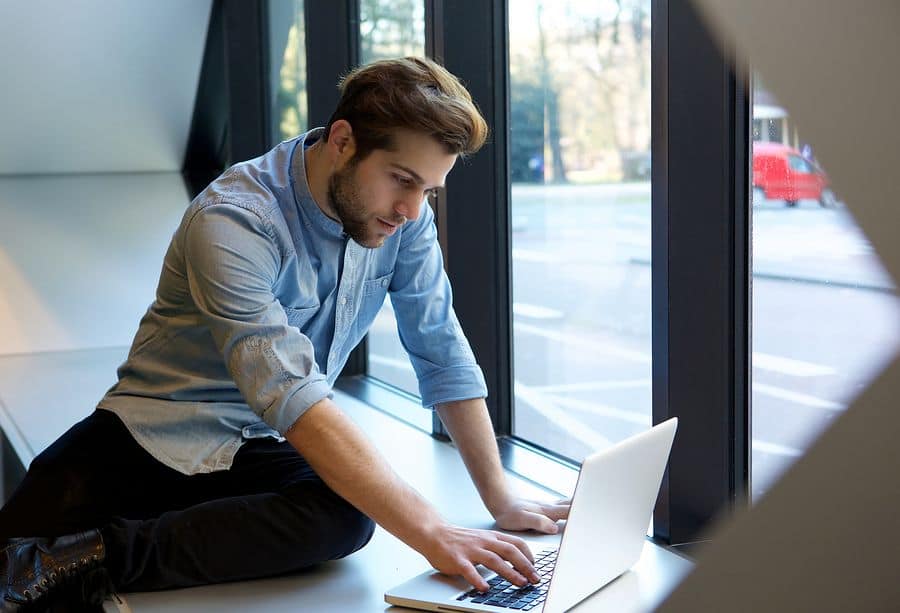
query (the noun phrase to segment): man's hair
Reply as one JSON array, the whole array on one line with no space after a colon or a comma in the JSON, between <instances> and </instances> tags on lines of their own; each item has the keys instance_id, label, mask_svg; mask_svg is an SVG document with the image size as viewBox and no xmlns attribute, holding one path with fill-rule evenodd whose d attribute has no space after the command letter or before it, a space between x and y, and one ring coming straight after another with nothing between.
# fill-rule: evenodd
<instances>
[{"instance_id":1,"label":"man's hair","mask_svg":"<svg viewBox=\"0 0 900 613\"><path fill-rule=\"evenodd\" d=\"M352 128L356 147L355 160L362 160L375 149L393 150L395 145L393 134L398 129L403 128L430 136L442 144L447 152L464 157L477 151L486 142L488 127L468 92L455 76L433 61L418 56L377 61L355 69L345 76L340 83L341 98L325 129L324 140L328 138L332 124L341 119L348 121Z\"/></svg>"}]
</instances>

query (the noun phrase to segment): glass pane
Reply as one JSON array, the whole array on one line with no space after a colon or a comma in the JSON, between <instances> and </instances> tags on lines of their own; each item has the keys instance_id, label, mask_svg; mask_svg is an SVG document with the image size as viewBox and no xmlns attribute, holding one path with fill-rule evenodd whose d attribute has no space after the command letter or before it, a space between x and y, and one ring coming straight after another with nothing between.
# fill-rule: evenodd
<instances>
[{"instance_id":1,"label":"glass pane","mask_svg":"<svg viewBox=\"0 0 900 613\"><path fill-rule=\"evenodd\" d=\"M360 0L360 60L363 65L379 59L406 56L425 56L424 1L420 0Z\"/></svg>"},{"instance_id":2,"label":"glass pane","mask_svg":"<svg viewBox=\"0 0 900 613\"><path fill-rule=\"evenodd\" d=\"M423 0L360 0L360 44L361 60L363 64L386 58L411 55L425 56L424 5ZM400 342L394 315L390 302L386 300L368 334L368 370L370 375L418 397L418 384L407 355ZM431 432L431 413L422 410L418 415L403 415L403 419L414 419L419 426Z\"/></svg>"},{"instance_id":3,"label":"glass pane","mask_svg":"<svg viewBox=\"0 0 900 613\"><path fill-rule=\"evenodd\" d=\"M575 460L648 427L651 421L650 128L650 0L619 0L602 2L522 0L509 15L510 50L513 305L515 378L514 435Z\"/></svg>"},{"instance_id":4,"label":"glass pane","mask_svg":"<svg viewBox=\"0 0 900 613\"><path fill-rule=\"evenodd\" d=\"M276 142L294 137L307 129L306 59L305 50L305 25L303 0L274 0L269 4L270 37L272 50L271 57L281 60L273 63L274 94L273 98L274 112L272 112L274 141Z\"/></svg>"},{"instance_id":5,"label":"glass pane","mask_svg":"<svg viewBox=\"0 0 900 613\"><path fill-rule=\"evenodd\" d=\"M764 494L783 472L847 406L896 352L900 341L900 300L876 253L845 206L840 193L833 190L826 170L817 161L813 141L756 77L754 85L754 124L762 128L753 132L753 204L752 425L752 495L755 500Z\"/></svg>"}]
</instances>

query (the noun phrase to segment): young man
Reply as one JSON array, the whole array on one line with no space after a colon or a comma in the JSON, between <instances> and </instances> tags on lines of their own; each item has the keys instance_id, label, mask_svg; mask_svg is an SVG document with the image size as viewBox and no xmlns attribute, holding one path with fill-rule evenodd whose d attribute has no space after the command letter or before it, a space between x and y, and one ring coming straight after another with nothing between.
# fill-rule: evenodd
<instances>
[{"instance_id":1,"label":"young man","mask_svg":"<svg viewBox=\"0 0 900 613\"><path fill-rule=\"evenodd\" d=\"M281 144L263 156L230 168L195 198L174 235L164 261L156 298L143 318L118 379L91 416L76 425L33 461L21 486L0 512L2 611L66 598L96 602L109 579L118 591L162 589L280 574L351 554L369 542L375 522L421 553L437 569L488 589L474 566L481 563L520 585L537 579L524 541L501 533L452 526L395 474L363 434L332 400L331 387L350 353L365 334L389 291L403 340L417 374L424 406L435 407L461 452L476 487L500 529L555 532L569 505L548 505L517 499L507 489L484 399L485 381L455 316L427 195L443 185L457 158L479 150L488 130L467 92L451 74L429 60L410 58L374 63L352 72L342 83L342 98L328 125Z\"/></svg>"}]
</instances>

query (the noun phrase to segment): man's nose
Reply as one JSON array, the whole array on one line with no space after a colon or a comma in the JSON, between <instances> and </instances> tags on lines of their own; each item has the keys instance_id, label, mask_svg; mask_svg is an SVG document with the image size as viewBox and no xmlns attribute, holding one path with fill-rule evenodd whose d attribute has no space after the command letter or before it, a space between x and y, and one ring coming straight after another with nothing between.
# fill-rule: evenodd
<instances>
[{"instance_id":1,"label":"man's nose","mask_svg":"<svg viewBox=\"0 0 900 613\"><path fill-rule=\"evenodd\" d=\"M412 221L416 220L420 214L422 203L425 198L424 192L416 191L409 194L401 200L396 203L394 211Z\"/></svg>"}]
</instances>

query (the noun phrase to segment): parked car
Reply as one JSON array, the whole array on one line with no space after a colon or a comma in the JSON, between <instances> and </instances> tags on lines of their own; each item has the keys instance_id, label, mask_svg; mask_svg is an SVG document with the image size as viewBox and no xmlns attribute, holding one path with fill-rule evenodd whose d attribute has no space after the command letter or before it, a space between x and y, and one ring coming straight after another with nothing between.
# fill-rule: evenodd
<instances>
[{"instance_id":1,"label":"parked car","mask_svg":"<svg viewBox=\"0 0 900 613\"><path fill-rule=\"evenodd\" d=\"M771 200L784 200L788 207L796 206L798 199L815 199L824 207L832 207L837 205L837 199L829 186L830 182L823 169L803 158L798 150L783 144L763 142L753 142L752 202L759 203L763 198Z\"/></svg>"}]
</instances>

